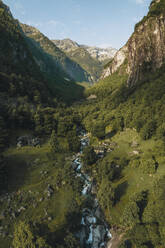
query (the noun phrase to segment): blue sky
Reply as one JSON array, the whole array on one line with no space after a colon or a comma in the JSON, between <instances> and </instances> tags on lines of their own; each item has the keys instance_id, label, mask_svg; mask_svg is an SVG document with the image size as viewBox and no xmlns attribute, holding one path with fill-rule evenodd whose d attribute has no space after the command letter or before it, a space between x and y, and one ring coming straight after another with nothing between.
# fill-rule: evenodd
<instances>
[{"instance_id":1,"label":"blue sky","mask_svg":"<svg viewBox=\"0 0 165 248\"><path fill-rule=\"evenodd\" d=\"M151 0L4 0L4 3L8 5L10 8L14 17L22 22L36 27L51 39L60 39L69 38L81 44L93 45L103 47L111 46L117 48L119 48L125 44L134 29L134 25L145 15L147 14L149 3L150 5Z\"/></svg>"}]
</instances>

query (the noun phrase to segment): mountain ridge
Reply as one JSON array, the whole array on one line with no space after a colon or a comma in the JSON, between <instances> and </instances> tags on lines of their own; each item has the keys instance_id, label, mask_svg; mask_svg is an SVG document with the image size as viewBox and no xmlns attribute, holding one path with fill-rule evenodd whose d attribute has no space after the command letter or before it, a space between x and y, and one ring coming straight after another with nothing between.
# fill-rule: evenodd
<instances>
[{"instance_id":1,"label":"mountain ridge","mask_svg":"<svg viewBox=\"0 0 165 248\"><path fill-rule=\"evenodd\" d=\"M35 47L39 50L42 51L52 60L52 64L60 70L65 74L69 76L70 78L80 82L83 81L91 81L90 76L81 66L74 61L70 60L70 58L62 51L50 40L36 28L25 24L20 24L21 27L24 33Z\"/></svg>"},{"instance_id":2,"label":"mountain ridge","mask_svg":"<svg viewBox=\"0 0 165 248\"><path fill-rule=\"evenodd\" d=\"M61 40L53 40L53 41L58 47L67 52L69 52L79 47L84 48L87 50L92 57L102 62L106 61L114 57L114 56L117 51L117 49L110 47L105 48L101 48L96 46L90 46L82 44L78 44L78 43L68 38Z\"/></svg>"}]
</instances>

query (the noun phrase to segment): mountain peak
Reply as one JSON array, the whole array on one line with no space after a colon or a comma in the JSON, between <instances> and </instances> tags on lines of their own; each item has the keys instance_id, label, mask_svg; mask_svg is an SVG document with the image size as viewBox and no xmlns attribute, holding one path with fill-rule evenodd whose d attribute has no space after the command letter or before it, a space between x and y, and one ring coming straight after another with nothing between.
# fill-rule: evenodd
<instances>
[{"instance_id":1,"label":"mountain peak","mask_svg":"<svg viewBox=\"0 0 165 248\"><path fill-rule=\"evenodd\" d=\"M79 46L76 42L71 40L72 39L66 38L62 40L52 40L55 45L60 49L66 52L67 52L77 49Z\"/></svg>"}]
</instances>

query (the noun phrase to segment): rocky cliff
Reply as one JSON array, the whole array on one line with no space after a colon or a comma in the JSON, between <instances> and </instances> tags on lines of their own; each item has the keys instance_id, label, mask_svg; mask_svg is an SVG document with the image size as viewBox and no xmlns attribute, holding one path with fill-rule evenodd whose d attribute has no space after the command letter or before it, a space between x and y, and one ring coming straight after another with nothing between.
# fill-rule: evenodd
<instances>
[{"instance_id":1,"label":"rocky cliff","mask_svg":"<svg viewBox=\"0 0 165 248\"><path fill-rule=\"evenodd\" d=\"M125 71L128 75L128 85L134 85L138 82L144 79L146 74L159 68L163 65L165 57L165 6L164 0L155 0L151 2L149 10L148 15L143 18L139 23L135 25L135 29L134 32L124 47L119 50L115 56L113 60L105 69L101 77L104 78L112 74L118 70L124 63L126 64Z\"/></svg>"}]
</instances>

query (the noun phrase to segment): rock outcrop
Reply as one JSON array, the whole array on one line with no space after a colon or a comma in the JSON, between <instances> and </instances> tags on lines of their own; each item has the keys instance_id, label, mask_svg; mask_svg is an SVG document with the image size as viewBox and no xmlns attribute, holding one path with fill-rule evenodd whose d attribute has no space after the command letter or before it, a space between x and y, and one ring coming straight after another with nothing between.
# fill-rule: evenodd
<instances>
[{"instance_id":1,"label":"rock outcrop","mask_svg":"<svg viewBox=\"0 0 165 248\"><path fill-rule=\"evenodd\" d=\"M102 79L112 74L118 70L124 63L126 64L125 71L128 75L128 85L131 86L136 84L144 79L145 74L154 71L162 66L164 62L165 58L165 48L164 50L165 44L165 5L163 0L156 0L151 2L148 15L143 18L142 21L136 24L134 32L124 47L119 50L115 56L113 60L105 69L102 75Z\"/></svg>"}]
</instances>

